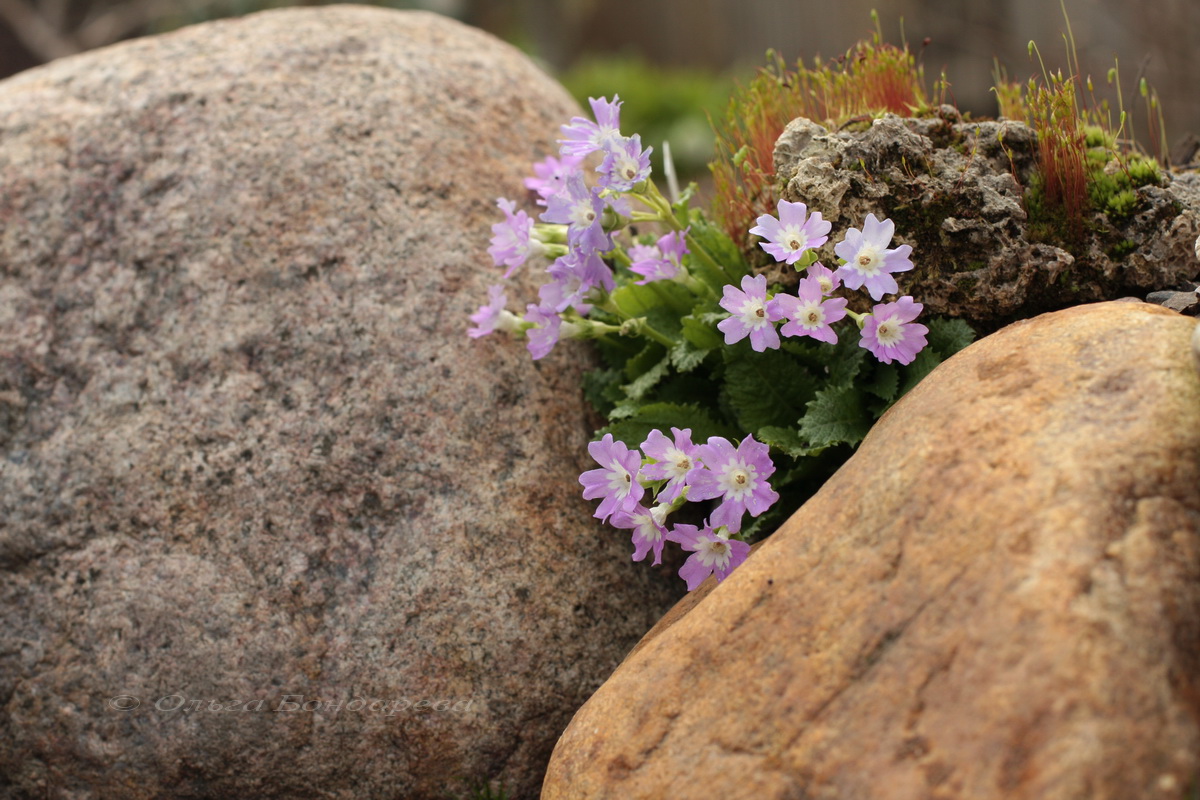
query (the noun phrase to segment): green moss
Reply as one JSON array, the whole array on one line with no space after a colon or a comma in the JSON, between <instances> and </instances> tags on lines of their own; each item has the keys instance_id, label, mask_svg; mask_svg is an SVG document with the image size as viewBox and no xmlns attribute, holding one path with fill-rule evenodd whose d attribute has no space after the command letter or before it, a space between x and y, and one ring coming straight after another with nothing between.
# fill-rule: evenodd
<instances>
[{"instance_id":1,"label":"green moss","mask_svg":"<svg viewBox=\"0 0 1200 800\"><path fill-rule=\"evenodd\" d=\"M1085 141L1085 146L1090 149L1095 148L1100 148L1110 150L1114 149L1115 145L1115 138L1106 132L1103 128L1093 125L1089 125L1084 127Z\"/></svg>"},{"instance_id":2,"label":"green moss","mask_svg":"<svg viewBox=\"0 0 1200 800\"><path fill-rule=\"evenodd\" d=\"M1137 249L1136 243L1128 239L1124 239L1110 246L1106 251L1107 255L1114 261L1118 261L1122 259L1127 255Z\"/></svg>"},{"instance_id":3,"label":"green moss","mask_svg":"<svg viewBox=\"0 0 1200 800\"><path fill-rule=\"evenodd\" d=\"M1135 156L1127 164L1130 181L1134 187L1138 187L1150 185L1160 185L1163 177L1161 168L1155 159Z\"/></svg>"},{"instance_id":4,"label":"green moss","mask_svg":"<svg viewBox=\"0 0 1200 800\"><path fill-rule=\"evenodd\" d=\"M1072 228L1068 223L1066 212L1062 206L1048 203L1045 196L1044 180L1040 173L1033 173L1023 199L1027 218L1027 236L1030 241L1057 246L1078 257L1081 252L1082 236L1077 238L1070 235Z\"/></svg>"},{"instance_id":5,"label":"green moss","mask_svg":"<svg viewBox=\"0 0 1200 800\"><path fill-rule=\"evenodd\" d=\"M1114 222L1121 223L1135 214L1141 205L1135 189L1150 185L1158 185L1162 179L1161 169L1155 160L1137 154L1124 159L1118 158L1113 168L1106 165L1089 170L1088 194L1091 207L1104 213Z\"/></svg>"},{"instance_id":6,"label":"green moss","mask_svg":"<svg viewBox=\"0 0 1200 800\"><path fill-rule=\"evenodd\" d=\"M1132 215L1137 208L1138 200L1136 193L1131 189L1125 189L1108 197L1105 206L1105 212L1110 218L1125 219Z\"/></svg>"}]
</instances>

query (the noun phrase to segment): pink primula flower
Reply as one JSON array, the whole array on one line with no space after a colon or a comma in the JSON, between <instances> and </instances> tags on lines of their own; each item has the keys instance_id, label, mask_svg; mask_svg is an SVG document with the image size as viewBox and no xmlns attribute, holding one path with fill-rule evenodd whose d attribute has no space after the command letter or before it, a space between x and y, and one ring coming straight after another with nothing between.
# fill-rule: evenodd
<instances>
[{"instance_id":1,"label":"pink primula flower","mask_svg":"<svg viewBox=\"0 0 1200 800\"><path fill-rule=\"evenodd\" d=\"M778 261L793 264L802 257L807 250L819 247L826 242L832 226L830 222L823 220L821 212L813 212L811 216L807 216L807 206L803 203L794 203L780 200L778 204L778 218L770 215L758 216L755 227L749 233L768 239L760 245Z\"/></svg>"},{"instance_id":2,"label":"pink primula flower","mask_svg":"<svg viewBox=\"0 0 1200 800\"><path fill-rule=\"evenodd\" d=\"M796 296L781 294L775 296L767 305L768 312L774 316L789 320L779 329L783 336L806 336L831 344L837 344L837 335L830 325L845 317L847 300L843 298L833 298L823 299L823 291L819 277L806 277L799 282Z\"/></svg>"},{"instance_id":3,"label":"pink primula flower","mask_svg":"<svg viewBox=\"0 0 1200 800\"><path fill-rule=\"evenodd\" d=\"M509 332L517 330L520 320L511 312L505 310L506 298L503 285L496 284L488 287L489 302L468 318L477 326L468 329L467 334L472 338L478 338L491 333L496 330L500 330Z\"/></svg>"},{"instance_id":4,"label":"pink primula flower","mask_svg":"<svg viewBox=\"0 0 1200 800\"><path fill-rule=\"evenodd\" d=\"M630 450L622 441L614 441L612 434L606 434L601 441L588 444L588 452L601 468L587 471L580 475L579 481L584 488L583 497L587 499L602 499L594 515L603 520L618 511L633 512L644 495L644 488L637 479L643 457L638 450Z\"/></svg>"},{"instance_id":5,"label":"pink primula flower","mask_svg":"<svg viewBox=\"0 0 1200 800\"><path fill-rule=\"evenodd\" d=\"M876 305L863 324L860 346L867 349L883 363L890 363L894 360L903 365L910 364L927 344L928 327L912 321L923 311L923 305L914 301L912 297L906 296L895 302Z\"/></svg>"},{"instance_id":6,"label":"pink primula flower","mask_svg":"<svg viewBox=\"0 0 1200 800\"><path fill-rule=\"evenodd\" d=\"M686 243L687 230L680 232L670 232L659 238L655 245L634 245L630 250L630 271L644 277L636 283L641 285L658 280L671 280L679 274L683 256L689 252Z\"/></svg>"},{"instance_id":7,"label":"pink primula flower","mask_svg":"<svg viewBox=\"0 0 1200 800\"><path fill-rule=\"evenodd\" d=\"M722 581L738 566L745 561L750 551L750 544L716 533L709 526L701 529L694 525L678 524L667 534L667 538L680 544L683 549L692 553L678 573L685 580L689 591L693 591L710 575L715 574L718 582Z\"/></svg>"},{"instance_id":8,"label":"pink primula flower","mask_svg":"<svg viewBox=\"0 0 1200 800\"><path fill-rule=\"evenodd\" d=\"M561 189L569 176L579 171L583 160L583 156L557 158L553 156L549 156L541 162L535 163L533 169L535 177L523 179L525 186L539 194L538 205L545 206L547 199Z\"/></svg>"},{"instance_id":9,"label":"pink primula flower","mask_svg":"<svg viewBox=\"0 0 1200 800\"><path fill-rule=\"evenodd\" d=\"M660 503L671 503L682 493L687 475L695 465L694 456L696 449L691 440L691 429L680 429L671 427L673 439L668 439L660 430L652 430L640 447L647 457L655 459L655 463L643 467L642 474L648 480L666 480L667 482L660 491L657 498Z\"/></svg>"},{"instance_id":10,"label":"pink primula flower","mask_svg":"<svg viewBox=\"0 0 1200 800\"><path fill-rule=\"evenodd\" d=\"M613 526L622 529L632 529L632 541L635 549L632 557L633 561L642 561L648 553L653 552L654 556L652 564L657 566L661 563L667 532L665 528L655 517L651 510L639 504L631 511L618 511L613 514L610 521Z\"/></svg>"},{"instance_id":11,"label":"pink primula flower","mask_svg":"<svg viewBox=\"0 0 1200 800\"><path fill-rule=\"evenodd\" d=\"M717 328L725 334L725 344L731 345L749 336L752 349L758 352L780 348L780 339L773 323L780 317L772 317L767 309L766 288L766 277L762 275L742 277L741 290L726 284L720 306L734 315L718 323Z\"/></svg>"},{"instance_id":12,"label":"pink primula flower","mask_svg":"<svg viewBox=\"0 0 1200 800\"><path fill-rule=\"evenodd\" d=\"M565 138L559 140L561 156L582 157L594 152L604 149L606 145L619 139L619 118L621 102L618 95L614 95L611 103L605 98L589 98L595 121L588 120L581 117L573 117L569 124L561 126L561 130Z\"/></svg>"},{"instance_id":13,"label":"pink primula flower","mask_svg":"<svg viewBox=\"0 0 1200 800\"><path fill-rule=\"evenodd\" d=\"M531 257L543 253L544 249L539 241L533 237L533 221L524 210L517 210L513 201L501 197L496 204L505 214L505 221L491 226L493 234L488 252L497 266L508 266L503 278L508 279Z\"/></svg>"},{"instance_id":14,"label":"pink primula flower","mask_svg":"<svg viewBox=\"0 0 1200 800\"><path fill-rule=\"evenodd\" d=\"M846 262L835 272L846 287L852 289L865 287L873 300L880 300L886 294L897 293L898 285L891 273L913 270L913 265L909 257L912 251L911 246L905 245L892 249L887 248L894 234L895 224L890 220L879 221L874 214L868 214L862 231L852 228L848 230L844 239L835 246L835 254Z\"/></svg>"},{"instance_id":15,"label":"pink primula flower","mask_svg":"<svg viewBox=\"0 0 1200 800\"><path fill-rule=\"evenodd\" d=\"M724 526L734 533L741 531L742 515L747 511L756 518L780 499L767 480L776 470L769 456L769 447L748 435L736 448L724 437L709 437L707 444L696 447L695 456L702 464L690 471L686 479L689 500L722 499L722 503L713 511L710 521L714 528Z\"/></svg>"}]
</instances>

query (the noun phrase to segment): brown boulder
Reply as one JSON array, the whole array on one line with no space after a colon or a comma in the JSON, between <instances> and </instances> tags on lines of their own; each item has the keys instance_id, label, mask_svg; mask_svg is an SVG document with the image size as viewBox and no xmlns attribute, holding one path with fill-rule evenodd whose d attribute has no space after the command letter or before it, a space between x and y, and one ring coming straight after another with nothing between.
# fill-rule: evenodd
<instances>
[{"instance_id":1,"label":"brown boulder","mask_svg":"<svg viewBox=\"0 0 1200 800\"><path fill-rule=\"evenodd\" d=\"M674 585L629 561L628 544L593 520L575 477L586 467L590 429L579 388L586 352L566 345L535 365L520 344L498 337L470 342L468 318L499 274L486 253L497 196L522 196L521 180L578 106L516 49L440 16L345 6L273 12L196 27L53 63L0 84L0 695L0 796L7 798L437 798L456 797L471 782L500 778L512 797L535 796L553 743L573 713L673 600Z\"/></svg>"},{"instance_id":2,"label":"brown boulder","mask_svg":"<svg viewBox=\"0 0 1200 800\"><path fill-rule=\"evenodd\" d=\"M1189 343L1196 321L1148 304L1115 302L1074 308L1012 325L946 361L880 420L850 461L734 574L624 663L577 714L555 749L542 800L566 798L1079 798L1116 800L1190 797L1200 778L1200 386Z\"/></svg>"}]
</instances>

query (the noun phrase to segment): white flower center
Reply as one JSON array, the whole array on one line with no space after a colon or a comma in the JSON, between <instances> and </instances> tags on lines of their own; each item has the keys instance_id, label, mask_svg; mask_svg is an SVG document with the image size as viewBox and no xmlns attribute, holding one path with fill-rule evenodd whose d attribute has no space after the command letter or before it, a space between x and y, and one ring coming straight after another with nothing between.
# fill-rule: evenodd
<instances>
[{"instance_id":1,"label":"white flower center","mask_svg":"<svg viewBox=\"0 0 1200 800\"><path fill-rule=\"evenodd\" d=\"M833 282L830 276L822 276L818 277L818 282L823 295L829 295L833 290Z\"/></svg>"},{"instance_id":2,"label":"white flower center","mask_svg":"<svg viewBox=\"0 0 1200 800\"><path fill-rule=\"evenodd\" d=\"M633 482L633 477L618 461L614 460L609 467L608 481L610 493L619 496L628 495L632 488Z\"/></svg>"},{"instance_id":3,"label":"white flower center","mask_svg":"<svg viewBox=\"0 0 1200 800\"><path fill-rule=\"evenodd\" d=\"M784 229L781 244L788 249L794 252L807 248L808 238L804 232L795 226L790 226Z\"/></svg>"},{"instance_id":4,"label":"white flower center","mask_svg":"<svg viewBox=\"0 0 1200 800\"><path fill-rule=\"evenodd\" d=\"M662 538L663 534L661 530L656 524L651 512L650 514L639 514L633 518L636 525L636 529L642 538L652 543L656 543Z\"/></svg>"},{"instance_id":5,"label":"white flower center","mask_svg":"<svg viewBox=\"0 0 1200 800\"><path fill-rule=\"evenodd\" d=\"M702 562L706 568L714 567L724 570L731 558L732 552L728 542L718 537L711 540L705 541L698 550Z\"/></svg>"},{"instance_id":6,"label":"white flower center","mask_svg":"<svg viewBox=\"0 0 1200 800\"><path fill-rule=\"evenodd\" d=\"M572 207L569 217L571 224L585 228L590 227L596 218L596 212L589 198L581 198Z\"/></svg>"},{"instance_id":7,"label":"white flower center","mask_svg":"<svg viewBox=\"0 0 1200 800\"><path fill-rule=\"evenodd\" d=\"M622 177L627 181L632 181L638 174L640 167L637 161L626 153L624 153L616 159L614 166L614 171L618 176Z\"/></svg>"},{"instance_id":8,"label":"white flower center","mask_svg":"<svg viewBox=\"0 0 1200 800\"><path fill-rule=\"evenodd\" d=\"M765 326L770 324L764 306L764 301L752 298L746 301L742 308L740 316L743 323L748 327L756 328Z\"/></svg>"},{"instance_id":9,"label":"white flower center","mask_svg":"<svg viewBox=\"0 0 1200 800\"><path fill-rule=\"evenodd\" d=\"M592 135L590 140L597 150L602 150L611 144L618 144L621 137L619 130L606 124L602 125L598 124L597 129Z\"/></svg>"},{"instance_id":10,"label":"white flower center","mask_svg":"<svg viewBox=\"0 0 1200 800\"><path fill-rule=\"evenodd\" d=\"M904 340L903 327L903 323L893 317L880 322L877 327L876 332L876 337L881 346L891 346Z\"/></svg>"},{"instance_id":11,"label":"white flower center","mask_svg":"<svg viewBox=\"0 0 1200 800\"><path fill-rule=\"evenodd\" d=\"M818 303L812 303L798 308L799 313L794 317L800 325L808 329L815 329L823 326L825 317L824 310Z\"/></svg>"},{"instance_id":12,"label":"white flower center","mask_svg":"<svg viewBox=\"0 0 1200 800\"><path fill-rule=\"evenodd\" d=\"M665 455L665 460L667 464L666 471L670 479L680 478L684 477L691 468L691 460L682 450L673 447L669 449Z\"/></svg>"},{"instance_id":13,"label":"white flower center","mask_svg":"<svg viewBox=\"0 0 1200 800\"><path fill-rule=\"evenodd\" d=\"M868 245L861 248L855 258L855 263L857 270L867 276L873 276L879 272L883 264L882 256L876 248Z\"/></svg>"},{"instance_id":14,"label":"white flower center","mask_svg":"<svg viewBox=\"0 0 1200 800\"><path fill-rule=\"evenodd\" d=\"M756 484L757 471L754 466L745 464L742 459L736 458L727 463L724 467L718 481L721 488L727 498L738 500L751 493Z\"/></svg>"}]
</instances>

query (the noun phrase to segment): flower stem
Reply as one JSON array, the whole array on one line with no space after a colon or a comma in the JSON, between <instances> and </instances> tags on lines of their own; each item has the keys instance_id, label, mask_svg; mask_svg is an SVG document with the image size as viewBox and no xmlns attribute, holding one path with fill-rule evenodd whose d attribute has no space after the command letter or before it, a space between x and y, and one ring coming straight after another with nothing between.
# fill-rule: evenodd
<instances>
[{"instance_id":1,"label":"flower stem","mask_svg":"<svg viewBox=\"0 0 1200 800\"><path fill-rule=\"evenodd\" d=\"M868 313L861 314L855 312L848 308L845 308L845 314L853 319L860 330L862 329L866 318L871 315Z\"/></svg>"},{"instance_id":2,"label":"flower stem","mask_svg":"<svg viewBox=\"0 0 1200 800\"><path fill-rule=\"evenodd\" d=\"M635 335L642 335L670 349L677 345L676 341L652 327L644 317L633 317L623 311L613 302L611 294L605 293L603 297L593 302L595 307L612 314L622 320L622 325L617 329L622 336Z\"/></svg>"}]
</instances>

